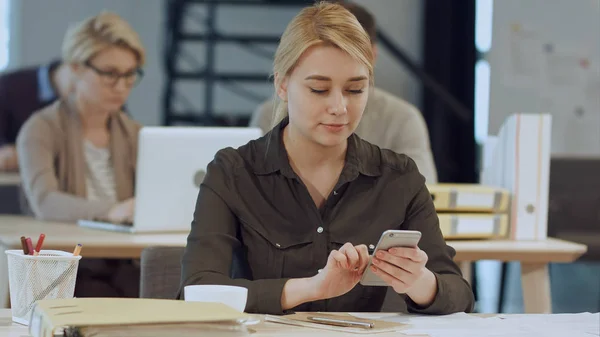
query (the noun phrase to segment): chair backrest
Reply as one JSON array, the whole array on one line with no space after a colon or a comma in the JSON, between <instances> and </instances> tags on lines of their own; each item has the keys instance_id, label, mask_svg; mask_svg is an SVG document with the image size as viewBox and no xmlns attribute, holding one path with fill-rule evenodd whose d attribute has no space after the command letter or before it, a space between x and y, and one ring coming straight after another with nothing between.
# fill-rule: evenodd
<instances>
[{"instance_id":1,"label":"chair backrest","mask_svg":"<svg viewBox=\"0 0 600 337\"><path fill-rule=\"evenodd\" d=\"M185 247L180 247L152 246L144 249L141 254L140 289L140 298L177 299L181 279L181 262ZM241 249L234 251L232 265L230 271L230 278L239 278L252 279L252 275L247 264L247 259L244 250Z\"/></svg>"},{"instance_id":2,"label":"chair backrest","mask_svg":"<svg viewBox=\"0 0 600 337\"><path fill-rule=\"evenodd\" d=\"M181 260L185 247L163 247L157 246L155 247L148 247L143 250L141 255L140 296L142 298L172 299L176 299L181 277Z\"/></svg>"}]
</instances>

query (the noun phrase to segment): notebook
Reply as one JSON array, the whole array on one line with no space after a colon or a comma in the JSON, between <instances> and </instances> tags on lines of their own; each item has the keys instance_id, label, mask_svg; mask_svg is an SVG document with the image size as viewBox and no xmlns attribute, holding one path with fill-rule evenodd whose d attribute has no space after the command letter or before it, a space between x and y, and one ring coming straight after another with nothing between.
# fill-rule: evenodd
<instances>
[{"instance_id":1,"label":"notebook","mask_svg":"<svg viewBox=\"0 0 600 337\"><path fill-rule=\"evenodd\" d=\"M39 300L32 311L29 327L29 333L34 337L52 337L62 331L66 337L83 337L88 336L101 337L124 336L229 336L233 337L242 336L247 336L249 333L243 322L251 318L247 315L221 303L188 302L177 300L129 298L74 298L66 299Z\"/></svg>"},{"instance_id":2,"label":"notebook","mask_svg":"<svg viewBox=\"0 0 600 337\"><path fill-rule=\"evenodd\" d=\"M304 312L284 316L266 315L265 322L271 322L318 329L335 331L356 334L363 334L370 335L388 332L395 332L407 328L408 324L389 322L381 320L358 318L349 314L336 314L316 312ZM339 326L323 323L317 323L313 317L329 319L329 321L349 321L367 323L373 323L371 328Z\"/></svg>"}]
</instances>

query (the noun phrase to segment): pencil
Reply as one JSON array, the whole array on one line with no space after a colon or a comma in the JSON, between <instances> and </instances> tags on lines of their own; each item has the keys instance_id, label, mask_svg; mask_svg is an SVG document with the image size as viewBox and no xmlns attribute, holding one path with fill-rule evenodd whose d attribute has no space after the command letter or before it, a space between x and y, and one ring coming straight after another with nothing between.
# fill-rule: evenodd
<instances>
[{"instance_id":1,"label":"pencil","mask_svg":"<svg viewBox=\"0 0 600 337\"><path fill-rule=\"evenodd\" d=\"M30 237L27 237L26 239L26 243L28 251L28 255L34 255L34 251L32 242Z\"/></svg>"},{"instance_id":2,"label":"pencil","mask_svg":"<svg viewBox=\"0 0 600 337\"><path fill-rule=\"evenodd\" d=\"M26 240L27 239L23 236L22 235L20 239L21 241L22 248L24 255L28 255L29 253L27 247Z\"/></svg>"},{"instance_id":3,"label":"pencil","mask_svg":"<svg viewBox=\"0 0 600 337\"><path fill-rule=\"evenodd\" d=\"M35 247L34 255L39 255L39 251L40 252L45 238L45 234L41 233L43 234L40 234L39 238L36 244L36 249Z\"/></svg>"},{"instance_id":4,"label":"pencil","mask_svg":"<svg viewBox=\"0 0 600 337\"><path fill-rule=\"evenodd\" d=\"M82 244L77 244L74 250L73 255L74 256L79 256L82 248Z\"/></svg>"}]
</instances>

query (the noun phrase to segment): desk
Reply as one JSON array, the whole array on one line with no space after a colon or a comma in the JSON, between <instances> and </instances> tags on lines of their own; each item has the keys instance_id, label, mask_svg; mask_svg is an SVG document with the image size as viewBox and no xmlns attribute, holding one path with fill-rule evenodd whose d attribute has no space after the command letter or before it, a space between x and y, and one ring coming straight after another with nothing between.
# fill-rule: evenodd
<instances>
[{"instance_id":1,"label":"desk","mask_svg":"<svg viewBox=\"0 0 600 337\"><path fill-rule=\"evenodd\" d=\"M20 236L25 235L36 239L43 231L47 236L43 248L71 251L77 242L83 245L82 255L86 257L99 258L139 258L143 249L150 246L185 246L188 233L131 234L103 231L84 228L71 224L44 222L22 216L0 216L0 250L20 249ZM487 259L506 261L518 261L522 263L523 295L526 313L551 313L550 285L547 264L551 262L572 262L587 251L586 245L550 238L543 241L506 241L502 240L474 241L448 241L449 245L455 248L457 253L455 259L467 274L470 262ZM6 305L8 291L7 276L0 278L0 305ZM0 275L7 275L6 259L3 255L0 259Z\"/></svg>"},{"instance_id":2,"label":"desk","mask_svg":"<svg viewBox=\"0 0 600 337\"><path fill-rule=\"evenodd\" d=\"M383 337L398 336L412 336L427 337L420 331L424 328L429 332L434 331L439 335L440 331L450 336L485 336L487 331L493 331L495 336L528 336L547 336L552 332L556 336L574 335L579 336L598 336L597 332L600 331L600 320L598 314L584 313L573 315L481 315L460 313L455 315L443 316L433 316L394 314L387 314L379 319L408 324L405 328L399 332L382 333L374 335ZM284 336L295 337L330 336L347 336L352 335L347 333L279 324L264 321L264 315L253 315L262 321L258 324L248 326L251 337ZM28 337L28 327L12 322L10 309L0 309L0 337ZM356 334L355 336L368 336Z\"/></svg>"},{"instance_id":3,"label":"desk","mask_svg":"<svg viewBox=\"0 0 600 337\"><path fill-rule=\"evenodd\" d=\"M14 173L0 172L0 186L14 186L18 185L22 182L21 181L19 173Z\"/></svg>"}]
</instances>

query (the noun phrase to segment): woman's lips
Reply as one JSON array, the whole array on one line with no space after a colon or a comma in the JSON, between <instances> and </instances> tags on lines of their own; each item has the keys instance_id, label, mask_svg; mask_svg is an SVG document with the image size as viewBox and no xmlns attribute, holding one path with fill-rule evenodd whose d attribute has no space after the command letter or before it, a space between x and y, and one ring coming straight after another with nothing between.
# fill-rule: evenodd
<instances>
[{"instance_id":1,"label":"woman's lips","mask_svg":"<svg viewBox=\"0 0 600 337\"><path fill-rule=\"evenodd\" d=\"M325 128L327 130L331 132L339 132L343 130L346 126L348 124L322 124Z\"/></svg>"}]
</instances>

